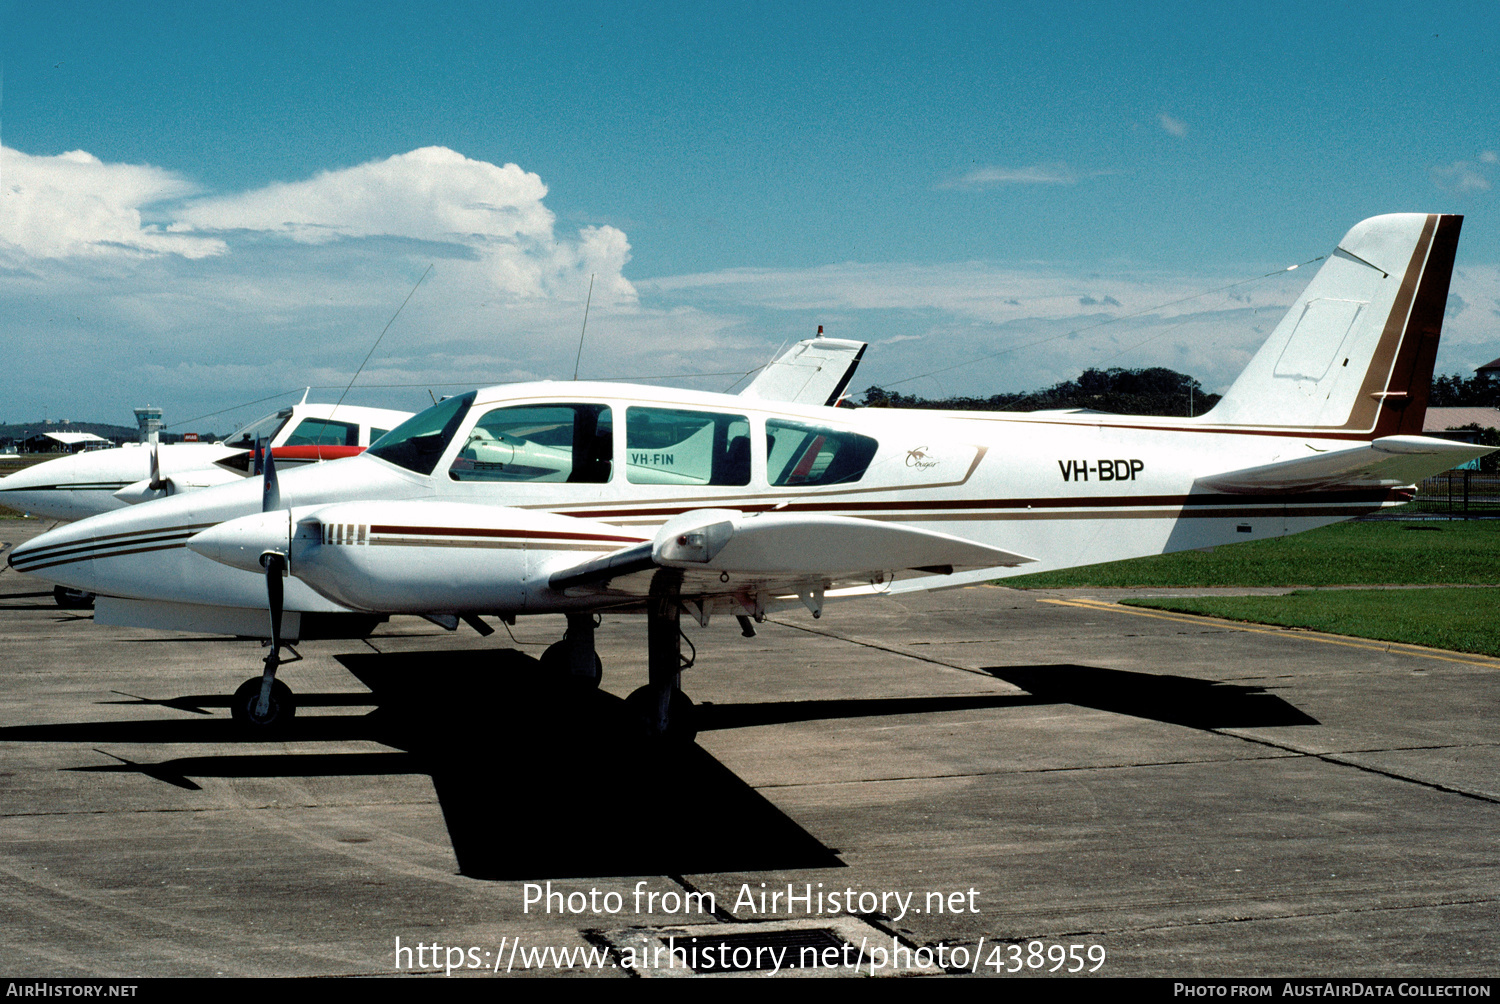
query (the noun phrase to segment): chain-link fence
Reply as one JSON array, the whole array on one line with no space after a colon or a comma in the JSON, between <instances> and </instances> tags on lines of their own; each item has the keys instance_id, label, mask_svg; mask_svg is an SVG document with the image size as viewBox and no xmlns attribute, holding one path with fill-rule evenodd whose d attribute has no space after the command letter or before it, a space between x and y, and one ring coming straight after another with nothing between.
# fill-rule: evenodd
<instances>
[{"instance_id":1,"label":"chain-link fence","mask_svg":"<svg viewBox=\"0 0 1500 1004\"><path fill-rule=\"evenodd\" d=\"M1487 516L1500 516L1500 474L1468 470L1452 470L1424 480L1417 487L1416 498L1407 505L1382 511L1379 515L1393 517L1413 515L1449 516L1455 518Z\"/></svg>"}]
</instances>

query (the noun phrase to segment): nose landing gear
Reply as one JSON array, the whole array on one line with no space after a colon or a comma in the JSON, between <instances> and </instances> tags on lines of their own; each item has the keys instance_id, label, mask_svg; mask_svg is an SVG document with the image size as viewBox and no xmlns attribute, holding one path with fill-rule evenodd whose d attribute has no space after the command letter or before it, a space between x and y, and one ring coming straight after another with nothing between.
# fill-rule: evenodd
<instances>
[{"instance_id":1,"label":"nose landing gear","mask_svg":"<svg viewBox=\"0 0 1500 1004\"><path fill-rule=\"evenodd\" d=\"M262 731L270 731L285 727L295 715L296 703L293 692L280 680L273 680L265 711L260 710L264 677L255 677L245 681L236 691L231 699L230 710L232 719L241 726Z\"/></svg>"}]
</instances>

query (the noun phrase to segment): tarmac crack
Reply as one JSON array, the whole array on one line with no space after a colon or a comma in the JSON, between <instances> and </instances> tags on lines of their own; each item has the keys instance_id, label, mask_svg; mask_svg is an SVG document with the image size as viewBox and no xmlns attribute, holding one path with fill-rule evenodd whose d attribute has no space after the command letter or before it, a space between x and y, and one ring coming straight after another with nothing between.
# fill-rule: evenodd
<instances>
[{"instance_id":1,"label":"tarmac crack","mask_svg":"<svg viewBox=\"0 0 1500 1004\"><path fill-rule=\"evenodd\" d=\"M856 645L929 663L992 679L992 675L977 668L945 660L868 640L845 635L833 631L821 630L789 622L775 618L767 618L771 623L803 632L822 636Z\"/></svg>"},{"instance_id":2,"label":"tarmac crack","mask_svg":"<svg viewBox=\"0 0 1500 1004\"><path fill-rule=\"evenodd\" d=\"M866 784L929 780L941 780L997 776L1018 776L1053 773L1085 772L1179 766L1189 766L1294 759L1309 755L1290 751L1278 755L1172 760L1074 766L1024 768L1020 769L942 773L885 777L778 783L755 785L756 789L817 787L850 784Z\"/></svg>"},{"instance_id":3,"label":"tarmac crack","mask_svg":"<svg viewBox=\"0 0 1500 1004\"><path fill-rule=\"evenodd\" d=\"M1343 758L1360 754L1388 752L1392 753L1433 749L1470 748L1469 744L1460 744L1452 746L1433 746L1399 747L1333 752L1319 752L1297 748L1292 745L1224 729L1208 729L1206 731L1316 759L1335 765L1349 767L1365 772L1446 793L1456 794L1463 797L1492 804L1500 804L1500 797L1423 779L1357 762ZM1495 743L1472 744L1476 747L1492 747Z\"/></svg>"},{"instance_id":4,"label":"tarmac crack","mask_svg":"<svg viewBox=\"0 0 1500 1004\"><path fill-rule=\"evenodd\" d=\"M1307 758L1324 760L1339 766L1351 766L1362 770L1492 803L1500 803L1500 799L1403 776L1336 758L1364 753L1425 751L1439 749L1491 748L1499 743L1456 744L1351 750L1329 753L1317 753L1210 728L1212 733L1265 745L1283 751L1278 755L1167 760L1088 765L942 773L838 780L758 784L757 790L784 788L807 788L848 784L884 783L929 780L943 780L982 777L1019 776L1039 774L1141 769L1163 767L1246 763Z\"/></svg>"},{"instance_id":5,"label":"tarmac crack","mask_svg":"<svg viewBox=\"0 0 1500 1004\"><path fill-rule=\"evenodd\" d=\"M1051 938L1132 934L1221 925L1348 916L1373 913L1393 913L1407 911L1493 904L1500 901L1493 898L1443 900L1394 905L1381 905L1342 908L1329 910L1288 912L1251 916L1240 916L1165 923L1161 924L1064 932L1044 936ZM1033 940L1042 935L1032 935L1025 938L1010 938L996 939L1007 942Z\"/></svg>"},{"instance_id":6,"label":"tarmac crack","mask_svg":"<svg viewBox=\"0 0 1500 1004\"><path fill-rule=\"evenodd\" d=\"M432 799L386 801L362 803L340 803L336 806L315 805L288 805L238 806L225 805L120 809L100 809L12 812L0 813L0 819L36 817L106 815L136 815L166 813L201 813L253 811L297 811L320 808L360 808L377 809L382 807L408 805L436 805L438 801L434 796Z\"/></svg>"}]
</instances>

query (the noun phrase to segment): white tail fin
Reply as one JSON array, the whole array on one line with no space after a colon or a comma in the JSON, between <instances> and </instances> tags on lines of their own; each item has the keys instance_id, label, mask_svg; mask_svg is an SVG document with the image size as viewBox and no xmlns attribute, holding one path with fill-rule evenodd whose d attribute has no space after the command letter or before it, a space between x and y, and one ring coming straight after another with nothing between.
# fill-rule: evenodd
<instances>
[{"instance_id":1,"label":"white tail fin","mask_svg":"<svg viewBox=\"0 0 1500 1004\"><path fill-rule=\"evenodd\" d=\"M1364 438L1421 433L1462 217L1453 215L1394 214L1367 219L1350 230L1220 402L1203 419L1210 424L1320 430Z\"/></svg>"},{"instance_id":2,"label":"white tail fin","mask_svg":"<svg viewBox=\"0 0 1500 1004\"><path fill-rule=\"evenodd\" d=\"M753 382L740 392L740 396L764 401L833 406L846 389L862 357L866 344L858 341L820 337L799 342L763 369Z\"/></svg>"}]
</instances>

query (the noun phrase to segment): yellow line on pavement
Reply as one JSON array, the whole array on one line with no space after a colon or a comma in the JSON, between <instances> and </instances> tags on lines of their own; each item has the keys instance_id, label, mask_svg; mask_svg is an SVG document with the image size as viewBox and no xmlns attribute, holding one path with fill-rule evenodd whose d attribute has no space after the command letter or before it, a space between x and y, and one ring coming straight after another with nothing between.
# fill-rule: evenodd
<instances>
[{"instance_id":1,"label":"yellow line on pavement","mask_svg":"<svg viewBox=\"0 0 1500 1004\"><path fill-rule=\"evenodd\" d=\"M1158 619L1184 624L1201 624L1205 621L1212 621L1224 628L1238 631L1282 636L1371 651L1387 652L1392 651L1424 658L1490 668L1500 668L1500 660L1480 655L1468 655L1462 656L1407 643L1363 641L1301 628L1254 626L1219 617L1152 610L1126 606L1116 602L1090 599L1057 599L1047 598L1040 602L1108 612L1121 613Z\"/></svg>"}]
</instances>

